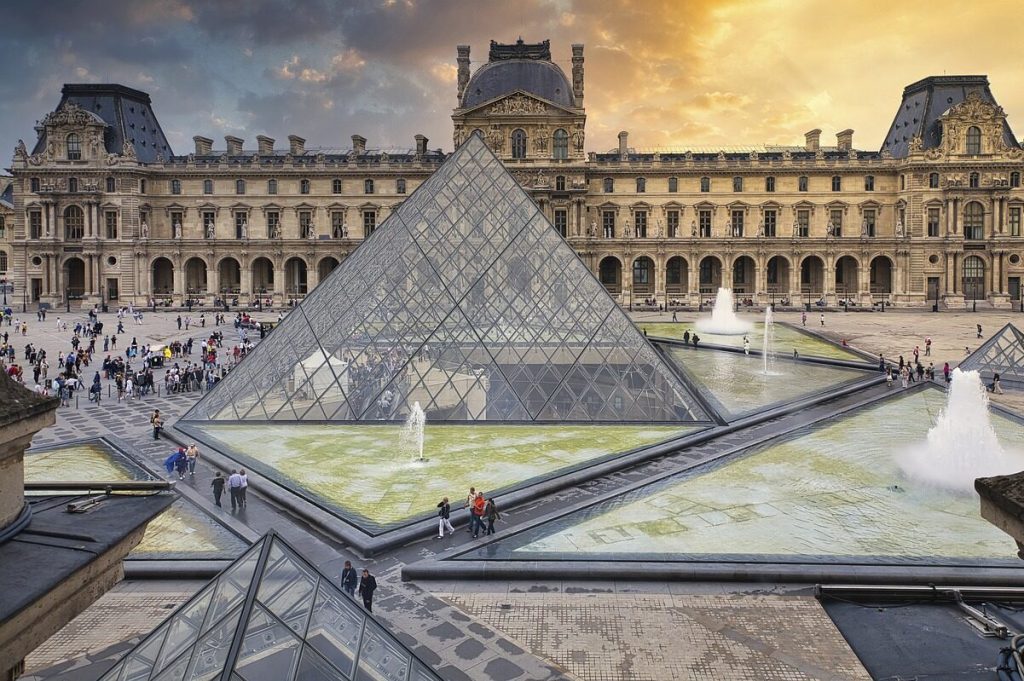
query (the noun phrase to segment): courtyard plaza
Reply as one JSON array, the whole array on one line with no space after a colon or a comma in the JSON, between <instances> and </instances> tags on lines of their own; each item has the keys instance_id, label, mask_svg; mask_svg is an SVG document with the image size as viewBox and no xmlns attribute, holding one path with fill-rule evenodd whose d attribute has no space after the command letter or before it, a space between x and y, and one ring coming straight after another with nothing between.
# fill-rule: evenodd
<instances>
[{"instance_id":1,"label":"courtyard plaza","mask_svg":"<svg viewBox=\"0 0 1024 681\"><path fill-rule=\"evenodd\" d=\"M328 575L337 576L345 559L370 568L382 585L375 614L447 679L656 679L663 678L790 679L862 679L870 677L807 588L782 584L686 584L631 581L626 571L616 582L486 581L431 582L422 587L400 578L402 566L455 548L473 549L474 541L462 528L443 540L424 540L374 558L364 558L263 498L260 487L271 482L252 474L248 507L237 512L213 507L208 490L214 468L202 458L195 477L178 484L182 491L252 537L273 528ZM27 679L93 679L164 618L171 608L199 590L203 580L127 580L28 658ZM939 313L888 310L884 313L825 311L826 326L820 327L817 308L808 314L806 330L870 354L910 358L915 344L923 349L925 336L933 338L931 361L956 363L979 344L975 324L982 324L986 337L1017 317L1007 312ZM170 425L193 405L200 393L179 393L117 403L113 398L94 405L84 399L58 410L57 424L35 438L35 448L54 447L88 437L111 436L133 445L133 454L158 469L173 443L152 439L147 417L158 407ZM565 505L597 498L673 468L662 459L560 493L557 498L502 510L499 534ZM177 329L177 312L146 313L142 327L126 324L127 343L134 334L140 345L186 339ZM28 335L15 337L20 349L29 341L52 357L69 346L70 333L56 333L54 311L42 324L29 317ZM633 321L687 328L698 314L681 312L673 325L670 314L636 313ZM453 501L453 516L462 515L463 487L444 492ZM800 312L778 312L775 319L799 328ZM189 330L199 340L209 335L212 316L207 313L207 328ZM60 315L70 326L86 317L81 312ZM108 330L117 326L115 314L99 315ZM224 329L226 347L235 340L231 323ZM1014 395L994 396L994 401L1012 403ZM686 646L678 646L678 632L685 631ZM277 312L268 312L261 319L277 320ZM779 341L779 353L786 352L785 339ZM624 617L636 624L624 629ZM118 627L102 625L116 618Z\"/></svg>"}]
</instances>

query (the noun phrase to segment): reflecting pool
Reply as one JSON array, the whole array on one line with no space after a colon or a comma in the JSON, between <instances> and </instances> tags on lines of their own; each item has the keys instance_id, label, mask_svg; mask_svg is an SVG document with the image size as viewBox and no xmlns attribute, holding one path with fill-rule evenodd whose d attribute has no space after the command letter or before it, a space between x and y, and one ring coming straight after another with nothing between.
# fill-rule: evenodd
<instances>
[{"instance_id":1,"label":"reflecting pool","mask_svg":"<svg viewBox=\"0 0 1024 681\"><path fill-rule=\"evenodd\" d=\"M559 558L629 560L703 559L788 561L891 562L1019 564L1013 540L979 516L977 496L952 494L905 478L896 463L898 454L923 439L946 400L942 390L925 389L900 396L846 417L758 448L720 464L681 474L516 535L486 553L516 559ZM1024 435L1020 422L995 414L993 424L1001 441L1019 441ZM483 551L467 554L468 558L483 557Z\"/></svg>"},{"instance_id":2,"label":"reflecting pool","mask_svg":"<svg viewBox=\"0 0 1024 681\"><path fill-rule=\"evenodd\" d=\"M792 355L795 348L801 356L808 356L855 361L866 361L864 357L850 350L783 323L777 321L774 326L775 334L775 347L780 357ZM685 331L694 332L694 324L683 322L640 322L636 324L650 336L674 339L682 339ZM743 335L724 335L699 332L701 342L732 347L743 347ZM764 323L759 321L753 324L753 330L747 335L752 350L760 350L764 332Z\"/></svg>"},{"instance_id":3,"label":"reflecting pool","mask_svg":"<svg viewBox=\"0 0 1024 681\"><path fill-rule=\"evenodd\" d=\"M447 425L426 423L424 442L424 462L411 462L401 446L402 425L281 424L263 425L191 424L187 427L218 450L232 453L246 465L310 494L326 506L357 518L368 529L378 529L433 512L439 500L446 495L458 509L471 486L488 494L579 465L683 435L693 429L670 426L550 425Z\"/></svg>"}]
</instances>

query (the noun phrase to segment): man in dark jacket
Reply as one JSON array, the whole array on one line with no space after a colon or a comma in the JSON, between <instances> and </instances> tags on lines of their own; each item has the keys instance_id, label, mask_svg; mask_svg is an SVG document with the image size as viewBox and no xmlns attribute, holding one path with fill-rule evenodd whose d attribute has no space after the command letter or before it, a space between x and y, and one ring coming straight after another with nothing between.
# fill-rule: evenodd
<instances>
[{"instance_id":1,"label":"man in dark jacket","mask_svg":"<svg viewBox=\"0 0 1024 681\"><path fill-rule=\"evenodd\" d=\"M346 560L341 575L341 587L345 593L354 598L358 580L357 572L353 567L350 561Z\"/></svg>"},{"instance_id":2,"label":"man in dark jacket","mask_svg":"<svg viewBox=\"0 0 1024 681\"><path fill-rule=\"evenodd\" d=\"M364 606L368 612L372 612L372 604L373 594L377 586L376 580L365 567L362 572L362 577L359 584L358 590L363 602Z\"/></svg>"},{"instance_id":3,"label":"man in dark jacket","mask_svg":"<svg viewBox=\"0 0 1024 681\"><path fill-rule=\"evenodd\" d=\"M450 522L450 505L448 497L444 497L441 502L437 505L439 521L439 533L438 538L443 538L445 528L449 531L450 534L454 534L454 529Z\"/></svg>"},{"instance_id":4,"label":"man in dark jacket","mask_svg":"<svg viewBox=\"0 0 1024 681\"><path fill-rule=\"evenodd\" d=\"M211 485L213 489L213 494L216 506L221 507L221 497L225 486L226 480L222 475L220 471L217 471L214 478L211 481Z\"/></svg>"}]
</instances>

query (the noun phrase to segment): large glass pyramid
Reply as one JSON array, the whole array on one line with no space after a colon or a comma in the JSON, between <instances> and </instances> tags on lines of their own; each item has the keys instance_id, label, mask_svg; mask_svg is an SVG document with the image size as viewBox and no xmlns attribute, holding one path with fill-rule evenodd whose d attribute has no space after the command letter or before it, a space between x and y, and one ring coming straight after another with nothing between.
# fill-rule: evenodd
<instances>
[{"instance_id":1,"label":"large glass pyramid","mask_svg":"<svg viewBox=\"0 0 1024 681\"><path fill-rule=\"evenodd\" d=\"M403 421L417 401L433 421L671 422L708 420L698 401L617 305L478 136L471 137L241 363L186 415L184 420L279 421Z\"/></svg>"},{"instance_id":2,"label":"large glass pyramid","mask_svg":"<svg viewBox=\"0 0 1024 681\"><path fill-rule=\"evenodd\" d=\"M299 681L441 681L440 677L324 576L273 533L268 534L153 631L99 680L110 681Z\"/></svg>"},{"instance_id":3,"label":"large glass pyramid","mask_svg":"<svg viewBox=\"0 0 1024 681\"><path fill-rule=\"evenodd\" d=\"M998 373L1002 381L1024 385L1024 334L1011 323L1007 323L1001 330L989 339L958 366L962 370L975 370L990 378L993 374Z\"/></svg>"}]
</instances>

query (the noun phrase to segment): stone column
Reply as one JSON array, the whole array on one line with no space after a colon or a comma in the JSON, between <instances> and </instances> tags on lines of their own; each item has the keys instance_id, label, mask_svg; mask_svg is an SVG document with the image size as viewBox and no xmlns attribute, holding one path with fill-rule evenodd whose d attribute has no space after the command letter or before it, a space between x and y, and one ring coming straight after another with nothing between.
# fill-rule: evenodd
<instances>
[{"instance_id":1,"label":"stone column","mask_svg":"<svg viewBox=\"0 0 1024 681\"><path fill-rule=\"evenodd\" d=\"M284 258L272 258L274 269L274 295L279 300L285 299L286 285L286 271L284 265Z\"/></svg>"},{"instance_id":2,"label":"stone column","mask_svg":"<svg viewBox=\"0 0 1024 681\"><path fill-rule=\"evenodd\" d=\"M185 278L184 265L180 258L172 259L172 275L173 283L172 290L177 303L184 299L184 282Z\"/></svg>"},{"instance_id":3,"label":"stone column","mask_svg":"<svg viewBox=\"0 0 1024 681\"><path fill-rule=\"evenodd\" d=\"M248 260L244 257L239 259L240 261L240 296L246 296L251 298L252 288L252 267L251 262L245 262Z\"/></svg>"},{"instance_id":4,"label":"stone column","mask_svg":"<svg viewBox=\"0 0 1024 681\"><path fill-rule=\"evenodd\" d=\"M220 289L219 276L219 268L214 261L207 269L207 293L213 297L219 296Z\"/></svg>"},{"instance_id":5,"label":"stone column","mask_svg":"<svg viewBox=\"0 0 1024 681\"><path fill-rule=\"evenodd\" d=\"M666 283L666 254L657 254L655 262L655 298L667 302Z\"/></svg>"}]
</instances>

